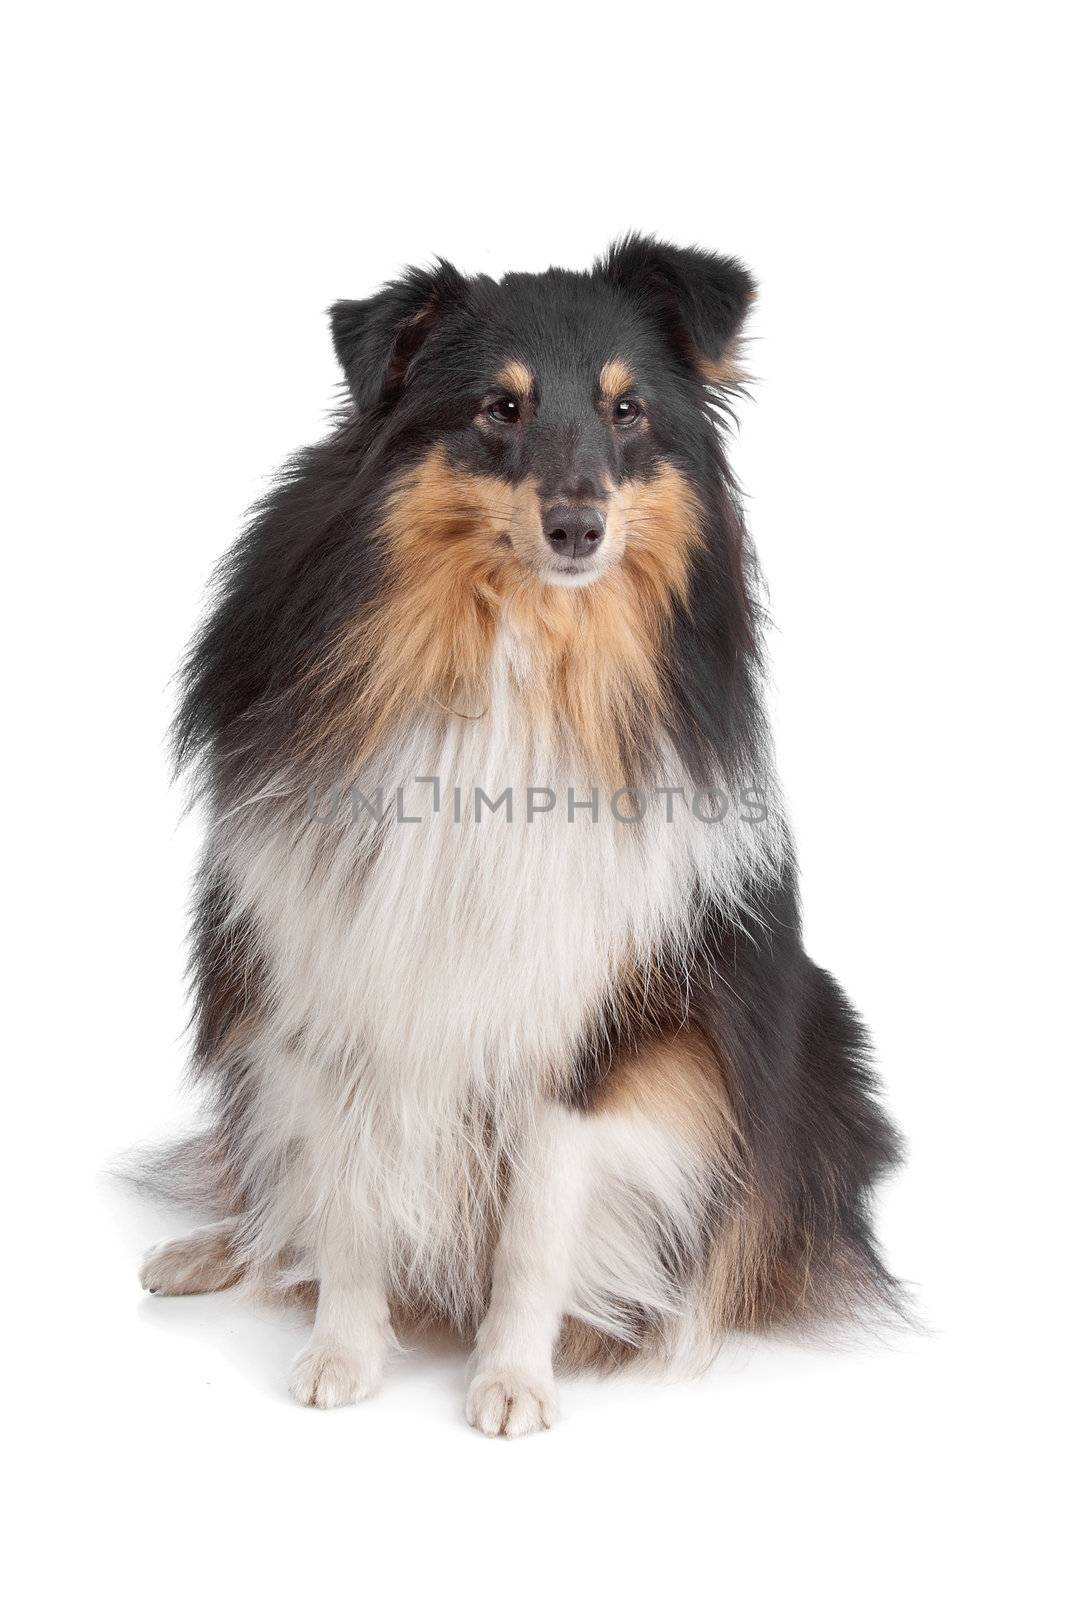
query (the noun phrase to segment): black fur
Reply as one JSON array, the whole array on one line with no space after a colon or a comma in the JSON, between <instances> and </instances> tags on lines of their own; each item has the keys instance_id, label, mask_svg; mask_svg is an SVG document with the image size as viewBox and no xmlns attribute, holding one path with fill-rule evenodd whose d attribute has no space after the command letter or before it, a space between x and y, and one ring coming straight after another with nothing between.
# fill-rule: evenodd
<instances>
[{"instance_id":1,"label":"black fur","mask_svg":"<svg viewBox=\"0 0 1067 1600\"><path fill-rule=\"evenodd\" d=\"M775 1279L757 1285L752 1325L786 1322L800 1312L793 1285L824 1284L833 1301L832 1277L846 1260L854 1281L840 1288L838 1307L858 1298L887 1310L900 1311L903 1292L882 1264L872 1232L869 1206L873 1187L902 1157L900 1138L879 1107L867 1030L839 986L803 949L795 874L791 867L740 916L726 923L710 909L700 921L698 946L684 964L663 966L654 985L601 1019L575 1068L573 1103L592 1108L615 1067L651 1040L671 1037L685 1024L698 1027L722 1067L748 1155L747 1179L772 1222Z\"/></svg>"},{"instance_id":2,"label":"black fur","mask_svg":"<svg viewBox=\"0 0 1067 1600\"><path fill-rule=\"evenodd\" d=\"M456 467L517 483L533 473L554 484L581 484L606 467L619 479L647 476L663 461L676 465L699 494L703 533L689 602L671 617L667 673L670 728L696 785L723 773L740 783L759 780L763 743L756 569L722 442L730 378L708 392L708 369L734 350L755 285L737 261L632 237L619 243L591 272L465 279L448 264L410 274L367 301L340 301L331 312L332 332L351 398L330 437L295 458L218 574L215 606L188 657L174 743L180 764L199 763L206 786L223 800L240 793L299 745L307 712L305 684L331 640L379 591L382 563L374 537L385 495L397 475L438 442ZM625 1027L614 1013L593 1030L574 1074L573 1101L589 1105L612 1068L650 1036L672 1034L684 1018L700 1027L723 1068L752 1164L751 1179L774 1220L778 1264L789 1275L832 1270L844 1251L863 1286L887 1300L896 1292L876 1253L867 1212L873 1184L899 1156L897 1138L875 1102L865 1031L837 984L804 953L795 878L791 865L773 889L760 889L740 921L704 911L697 946L683 972L666 966ZM210 881L201 898L196 970L204 1063L239 1008L239 955ZM634 437L592 434L578 423L600 364L618 354L635 368L650 399L650 426ZM545 385L545 409L528 429L487 434L471 427L499 365L520 349ZM768 1318L789 1297L767 1284Z\"/></svg>"},{"instance_id":3,"label":"black fur","mask_svg":"<svg viewBox=\"0 0 1067 1600\"><path fill-rule=\"evenodd\" d=\"M670 664L674 729L696 777L709 776L709 751L723 771L752 774L762 742L754 562L723 448L720 413L725 391L709 392L696 360L720 358L736 338L755 284L734 260L630 238L617 245L592 273L509 274L500 281L463 278L448 264L410 274L368 301L340 301L331 312L334 341L354 402L331 437L294 458L217 574L214 609L187 656L174 740L179 766L210 750L221 774L254 770L258 754L287 750L303 719L300 687L327 640L374 595L381 576L374 535L384 491L433 442L442 441L455 465L518 482L532 470L562 482L582 479L583 466L610 466L619 478L645 475L663 460L675 463L701 493L706 527L690 608L677 608ZM517 348L528 349L537 369L557 377L551 425L540 419L521 439L475 435L470 423L499 364ZM640 370L652 401L649 433L613 443L572 439L597 370L613 354L623 354Z\"/></svg>"}]
</instances>

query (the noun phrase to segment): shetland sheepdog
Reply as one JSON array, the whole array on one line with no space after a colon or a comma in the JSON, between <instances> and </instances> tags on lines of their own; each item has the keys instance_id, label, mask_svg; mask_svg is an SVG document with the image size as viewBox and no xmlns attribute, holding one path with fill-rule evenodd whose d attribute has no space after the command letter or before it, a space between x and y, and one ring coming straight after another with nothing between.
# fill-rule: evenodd
<instances>
[{"instance_id":1,"label":"shetland sheepdog","mask_svg":"<svg viewBox=\"0 0 1067 1600\"><path fill-rule=\"evenodd\" d=\"M870 1232L871 1186L898 1157L897 1138L876 1102L864 1029L839 987L802 948L794 859L761 704L760 585L723 443L754 280L736 259L631 235L588 271L465 277L443 260L330 312L346 398L331 436L292 459L218 571L212 607L186 658L175 737L178 765L193 774L208 820L193 923L194 1071L207 1099L206 1129L167 1153L166 1180L210 1201L218 1220L148 1253L142 1283L155 1294L203 1293L239 1283L314 1301L314 1328L290 1378L298 1402L328 1408L374 1393L399 1330L438 1321L473 1340L467 1419L488 1435L518 1436L549 1426L557 1415L556 1370L637 1360L682 1372L703 1367L726 1331L809 1325L898 1299Z\"/></svg>"}]
</instances>

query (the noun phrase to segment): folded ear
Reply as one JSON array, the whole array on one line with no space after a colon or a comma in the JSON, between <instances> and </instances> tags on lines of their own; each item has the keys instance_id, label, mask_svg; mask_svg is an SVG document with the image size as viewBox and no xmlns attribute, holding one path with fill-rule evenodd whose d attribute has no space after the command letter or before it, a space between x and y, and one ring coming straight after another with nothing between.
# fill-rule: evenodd
<instances>
[{"instance_id":1,"label":"folded ear","mask_svg":"<svg viewBox=\"0 0 1067 1600\"><path fill-rule=\"evenodd\" d=\"M740 331L756 293L756 282L739 260L693 248L681 248L661 243L653 238L630 234L612 245L598 269L611 283L638 299L645 311L659 322L676 353L699 372L705 383L729 383L741 376L732 361Z\"/></svg>"},{"instance_id":2,"label":"folded ear","mask_svg":"<svg viewBox=\"0 0 1067 1600\"><path fill-rule=\"evenodd\" d=\"M430 332L451 303L457 303L463 294L464 278L449 262L440 261L433 270L411 269L370 299L337 301L329 312L335 351L358 407L362 410L392 400L401 392Z\"/></svg>"}]
</instances>

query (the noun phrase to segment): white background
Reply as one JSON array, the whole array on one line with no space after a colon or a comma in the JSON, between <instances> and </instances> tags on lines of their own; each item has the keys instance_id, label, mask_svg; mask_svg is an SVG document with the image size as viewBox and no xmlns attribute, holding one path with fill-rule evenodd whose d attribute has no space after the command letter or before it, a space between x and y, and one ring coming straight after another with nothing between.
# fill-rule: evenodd
<instances>
[{"instance_id":1,"label":"white background","mask_svg":"<svg viewBox=\"0 0 1067 1600\"><path fill-rule=\"evenodd\" d=\"M1051 1593L1052 1472L1058 1467L1061 1074L1060 700L1064 261L1056 246L1060 85L1050 6L498 4L410 7L50 5L21 8L5 47L5 584L7 1005L3 1179L8 1311L4 1451L16 1479L20 1593L243 1594L433 1592L808 1595ZM930 1333L874 1348L732 1347L700 1384L566 1383L559 1428L517 1445L482 1440L462 1423L462 1354L415 1351L363 1409L305 1414L284 1395L299 1321L221 1298L149 1303L136 1285L139 1251L176 1222L106 1186L99 1173L127 1145L182 1126L183 904L197 836L169 785L163 745L173 672L214 562L285 454L321 434L337 390L323 309L439 252L469 271L584 264L632 226L742 254L763 284L748 360L758 379L734 449L772 597L774 712L804 872L809 943L866 1011L911 1160L880 1200L880 1225L893 1269L915 1283Z\"/></svg>"}]
</instances>

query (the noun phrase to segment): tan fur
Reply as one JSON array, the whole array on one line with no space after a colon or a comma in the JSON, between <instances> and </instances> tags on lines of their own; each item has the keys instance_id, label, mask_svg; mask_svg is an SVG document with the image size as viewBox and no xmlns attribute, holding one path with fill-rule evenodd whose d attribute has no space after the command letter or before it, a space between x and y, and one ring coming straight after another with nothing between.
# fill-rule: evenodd
<instances>
[{"instance_id":1,"label":"tan fur","mask_svg":"<svg viewBox=\"0 0 1067 1600\"><path fill-rule=\"evenodd\" d=\"M615 784L625 782L626 754L661 711L659 659L669 607L687 594L690 557L699 537L696 498L678 471L665 465L648 481L622 485L609 498L605 549L614 563L598 582L585 589L562 589L543 582L538 565L545 560L539 497L532 481L518 485L456 470L438 446L397 482L379 530L385 549L386 574L382 595L340 637L318 686L330 704L318 731L323 743L344 735L356 761L365 759L403 715L436 707L441 715L479 716L486 703L488 668L498 624L505 618L527 649L532 669L523 680L530 732L549 736L563 728L584 749L592 777Z\"/></svg>"},{"instance_id":2,"label":"tan fur","mask_svg":"<svg viewBox=\"0 0 1067 1600\"><path fill-rule=\"evenodd\" d=\"M629 367L619 359L614 358L605 364L600 373L599 384L602 398L609 404L617 401L635 388L635 378Z\"/></svg>"},{"instance_id":3,"label":"tan fur","mask_svg":"<svg viewBox=\"0 0 1067 1600\"><path fill-rule=\"evenodd\" d=\"M716 360L697 350L691 351L692 357L705 385L712 388L719 387L733 389L745 384L749 376L740 364L739 350L744 341L735 339ZM745 297L745 318L749 314L757 297L754 290Z\"/></svg>"},{"instance_id":4,"label":"tan fur","mask_svg":"<svg viewBox=\"0 0 1067 1600\"><path fill-rule=\"evenodd\" d=\"M730 1298L740 1263L734 1232L734 1217L744 1209L744 1150L721 1066L705 1038L696 1029L684 1029L675 1035L651 1042L615 1066L591 1101L589 1115L630 1115L669 1126L701 1159L730 1219L727 1229L711 1243L712 1260L689 1315L700 1326L694 1344L710 1360L725 1330L737 1324ZM635 1361L655 1365L670 1364L670 1329L652 1325L636 1347L573 1319L565 1320L556 1354L562 1370L610 1372Z\"/></svg>"},{"instance_id":5,"label":"tan fur","mask_svg":"<svg viewBox=\"0 0 1067 1600\"><path fill-rule=\"evenodd\" d=\"M698 358L698 368L704 383L710 387L720 387L735 388L746 382L747 374L732 354L728 353L716 361L702 357Z\"/></svg>"},{"instance_id":6,"label":"tan fur","mask_svg":"<svg viewBox=\"0 0 1067 1600\"><path fill-rule=\"evenodd\" d=\"M495 386L503 392L521 402L528 402L532 398L534 387L534 377L532 371L522 362L516 359L506 363L496 375Z\"/></svg>"},{"instance_id":7,"label":"tan fur","mask_svg":"<svg viewBox=\"0 0 1067 1600\"><path fill-rule=\"evenodd\" d=\"M588 1372L610 1373L633 1362L637 1353L633 1346L574 1318L566 1317L563 1322L555 1354L557 1369L567 1373Z\"/></svg>"},{"instance_id":8,"label":"tan fur","mask_svg":"<svg viewBox=\"0 0 1067 1600\"><path fill-rule=\"evenodd\" d=\"M773 1210L747 1181L745 1148L719 1062L705 1038L692 1028L656 1042L615 1066L591 1104L590 1113L630 1113L671 1125L706 1161L721 1200L722 1216L715 1230L697 1299L690 1313L701 1325L700 1341L710 1359L725 1333L733 1331L763 1331L788 1322L815 1321L837 1309L816 1292L816 1285L837 1281L845 1299L861 1268L841 1245L832 1264L813 1260L812 1247L800 1239L783 1240L776 1232ZM669 1361L669 1331L654 1326L637 1348L568 1318L562 1330L557 1355L565 1369L610 1371L634 1360L655 1364Z\"/></svg>"},{"instance_id":9,"label":"tan fur","mask_svg":"<svg viewBox=\"0 0 1067 1600\"><path fill-rule=\"evenodd\" d=\"M738 1176L738 1134L721 1067L704 1039L690 1028L673 1036L650 1043L635 1055L614 1066L592 1106L593 1111L631 1113L669 1123L682 1138L707 1155L718 1171Z\"/></svg>"}]
</instances>

